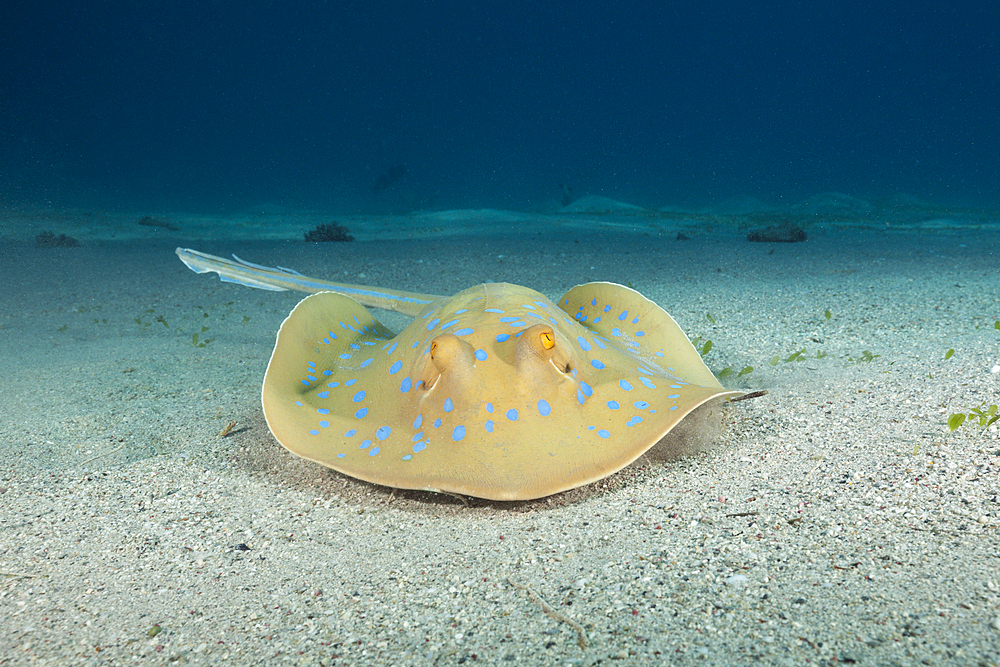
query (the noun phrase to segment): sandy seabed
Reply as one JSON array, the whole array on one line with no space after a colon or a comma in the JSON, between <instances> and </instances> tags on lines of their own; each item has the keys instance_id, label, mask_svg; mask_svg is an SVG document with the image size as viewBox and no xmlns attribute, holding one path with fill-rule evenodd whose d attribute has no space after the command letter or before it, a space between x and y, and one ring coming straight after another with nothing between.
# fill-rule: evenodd
<instances>
[{"instance_id":1,"label":"sandy seabed","mask_svg":"<svg viewBox=\"0 0 1000 667\"><path fill-rule=\"evenodd\" d=\"M468 236L314 244L268 241L90 241L77 248L41 248L16 239L4 246L0 340L4 369L0 415L0 665L238 664L243 665L657 664L1000 665L1000 423L983 432L972 424L949 433L947 416L1000 398L1000 235L984 231L897 232L814 228L804 244L750 243L735 229L704 230L681 241L672 234L593 232L582 228L519 236ZM578 283L600 280L629 284L667 309L690 336L713 340L709 367L754 370L724 383L744 391L769 390L763 398L732 405L716 447L675 461L652 453L602 482L537 501L506 503L389 489L357 481L288 454L271 436L262 417L258 391L278 327L300 295L251 290L190 272L173 254L177 244L342 281L449 295L479 282L502 281L532 286L554 299ZM379 319L398 331L407 318L378 311Z\"/></svg>"}]
</instances>

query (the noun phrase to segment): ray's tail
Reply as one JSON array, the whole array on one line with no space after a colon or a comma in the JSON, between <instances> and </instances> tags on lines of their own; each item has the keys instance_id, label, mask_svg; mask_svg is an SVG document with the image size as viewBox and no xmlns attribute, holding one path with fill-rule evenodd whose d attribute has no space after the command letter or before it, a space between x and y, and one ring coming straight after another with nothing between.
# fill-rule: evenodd
<instances>
[{"instance_id":1,"label":"ray's tail","mask_svg":"<svg viewBox=\"0 0 1000 667\"><path fill-rule=\"evenodd\" d=\"M190 249L176 248L176 254L190 269L199 274L211 272L217 273L223 281L260 289L275 291L298 291L310 293L330 291L346 295L364 305L402 313L411 316L416 316L423 308L442 297L434 295L385 289L360 285L336 283L305 276L293 270L281 267L269 267L248 262L233 255L233 260L223 258Z\"/></svg>"}]
</instances>

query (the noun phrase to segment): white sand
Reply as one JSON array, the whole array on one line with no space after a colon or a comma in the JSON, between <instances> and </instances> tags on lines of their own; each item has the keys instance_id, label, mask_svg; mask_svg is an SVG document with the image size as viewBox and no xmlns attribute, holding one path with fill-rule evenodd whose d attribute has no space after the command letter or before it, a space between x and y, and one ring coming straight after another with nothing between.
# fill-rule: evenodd
<instances>
[{"instance_id":1,"label":"white sand","mask_svg":"<svg viewBox=\"0 0 1000 667\"><path fill-rule=\"evenodd\" d=\"M1000 237L983 232L904 233L813 228L806 244L750 244L743 233L724 229L676 242L674 234L591 232L574 225L549 234L542 224L541 235L487 239L462 237L341 244L184 242L191 247L350 282L449 294L474 283L499 280L529 285L555 298L575 284L598 279L631 284L669 311L689 334L713 340L709 366L755 369L729 385L771 394L734 406L716 449L668 463L654 455L596 485L529 503L498 503L392 490L359 482L289 455L272 439L260 414L259 385L278 326L299 296L252 290L191 273L173 255L174 242L116 243L50 250L15 241L5 246L0 341L4 369L0 429L0 665L205 664L610 664L739 664L994 665L1000 663L1000 442L996 425L984 434L968 424L950 435L947 414L1000 399L1000 349ZM396 330L407 320L392 314L383 319ZM229 437L216 436L230 420L237 426ZM805 347L805 361L783 361Z\"/></svg>"}]
</instances>

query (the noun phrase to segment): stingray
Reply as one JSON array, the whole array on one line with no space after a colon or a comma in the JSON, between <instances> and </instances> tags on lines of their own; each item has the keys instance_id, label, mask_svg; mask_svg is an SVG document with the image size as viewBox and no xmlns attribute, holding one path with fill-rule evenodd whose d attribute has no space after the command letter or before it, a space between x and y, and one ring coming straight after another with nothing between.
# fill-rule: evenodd
<instances>
[{"instance_id":1,"label":"stingray","mask_svg":"<svg viewBox=\"0 0 1000 667\"><path fill-rule=\"evenodd\" d=\"M647 451L695 409L710 401L743 394L723 387L672 317L652 301L626 286L601 281L577 285L555 301L530 288L504 283L478 284L449 297L327 282L293 272L177 248L178 257L196 273L217 272L224 281L265 289L313 292L297 304L280 327L262 386L263 413L274 437L292 453L356 478L391 487L455 493L496 500L534 499L588 484L617 472ZM412 316L412 322L397 334L379 322L365 305Z\"/></svg>"}]
</instances>

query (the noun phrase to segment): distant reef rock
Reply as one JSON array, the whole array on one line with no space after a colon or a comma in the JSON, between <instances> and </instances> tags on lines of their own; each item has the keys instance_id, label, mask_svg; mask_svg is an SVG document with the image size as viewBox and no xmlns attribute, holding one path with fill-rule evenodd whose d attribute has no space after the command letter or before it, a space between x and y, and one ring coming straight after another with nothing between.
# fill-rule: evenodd
<instances>
[{"instance_id":1,"label":"distant reef rock","mask_svg":"<svg viewBox=\"0 0 1000 667\"><path fill-rule=\"evenodd\" d=\"M336 222L319 224L319 225L303 235L306 242L347 242L354 241L354 237L349 232L347 227Z\"/></svg>"},{"instance_id":2,"label":"distant reef rock","mask_svg":"<svg viewBox=\"0 0 1000 667\"><path fill-rule=\"evenodd\" d=\"M65 234L60 234L56 235L54 232L46 230L40 233L36 236L36 246L40 248L75 247L80 245L76 239Z\"/></svg>"},{"instance_id":3,"label":"distant reef rock","mask_svg":"<svg viewBox=\"0 0 1000 667\"><path fill-rule=\"evenodd\" d=\"M147 215L137 221L137 224L141 226L165 229L171 231L180 231L179 227L167 221Z\"/></svg>"},{"instance_id":4,"label":"distant reef rock","mask_svg":"<svg viewBox=\"0 0 1000 667\"><path fill-rule=\"evenodd\" d=\"M750 231L747 237L748 241L753 242L801 242L806 240L807 236L805 230L801 227L795 224L785 222Z\"/></svg>"}]
</instances>

